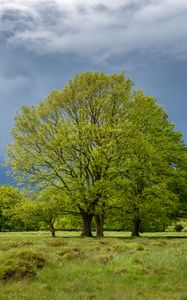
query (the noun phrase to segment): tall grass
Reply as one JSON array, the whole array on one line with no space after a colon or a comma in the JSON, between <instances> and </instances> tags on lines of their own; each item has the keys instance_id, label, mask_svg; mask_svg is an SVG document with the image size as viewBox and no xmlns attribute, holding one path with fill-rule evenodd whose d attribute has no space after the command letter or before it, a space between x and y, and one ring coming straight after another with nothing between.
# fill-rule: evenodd
<instances>
[{"instance_id":1,"label":"tall grass","mask_svg":"<svg viewBox=\"0 0 187 300\"><path fill-rule=\"evenodd\" d=\"M0 233L0 258L1 266L12 263L12 259L14 260L13 267L18 259L24 255L19 253L27 253L27 262L29 253L33 258L33 253L37 254L45 260L43 268L34 268L36 275L31 277L0 279L0 300L23 300L21 299L33 300L94 299L119 300L123 299L132 300L145 299L149 300L160 299L166 299L171 300L178 299L183 300L187 299L187 233L145 234L140 238L131 239L128 233L121 233L107 232L105 239L87 238L79 238L79 233L73 232L57 232L57 239L52 239L49 233L45 232L37 233L27 232L29 233Z\"/></svg>"}]
</instances>

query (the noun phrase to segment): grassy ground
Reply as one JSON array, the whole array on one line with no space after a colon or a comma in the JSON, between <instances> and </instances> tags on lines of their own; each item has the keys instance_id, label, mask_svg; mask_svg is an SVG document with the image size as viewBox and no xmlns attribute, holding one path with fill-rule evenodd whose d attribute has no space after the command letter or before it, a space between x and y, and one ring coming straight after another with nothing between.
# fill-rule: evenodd
<instances>
[{"instance_id":1,"label":"grassy ground","mask_svg":"<svg viewBox=\"0 0 187 300\"><path fill-rule=\"evenodd\" d=\"M31 233L0 233L0 300L20 300L24 299L31 300L53 300L104 299L108 300L113 299L118 300L125 299L130 300L149 299L147 300L162 299L175 300L173 299L187 300L187 233L167 233L143 234L141 238L131 239L129 233L110 232L106 233L104 239L79 238L79 233L57 232L57 239L52 239L49 233L45 232Z\"/></svg>"}]
</instances>

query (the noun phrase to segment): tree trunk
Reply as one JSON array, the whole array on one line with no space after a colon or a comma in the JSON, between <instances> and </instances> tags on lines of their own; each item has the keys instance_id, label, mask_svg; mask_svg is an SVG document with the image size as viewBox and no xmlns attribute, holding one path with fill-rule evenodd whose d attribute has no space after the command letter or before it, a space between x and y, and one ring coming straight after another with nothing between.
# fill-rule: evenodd
<instances>
[{"instance_id":1,"label":"tree trunk","mask_svg":"<svg viewBox=\"0 0 187 300\"><path fill-rule=\"evenodd\" d=\"M136 219L133 221L132 232L131 236L134 237L139 237L140 228L141 220L140 219Z\"/></svg>"},{"instance_id":2,"label":"tree trunk","mask_svg":"<svg viewBox=\"0 0 187 300\"><path fill-rule=\"evenodd\" d=\"M104 237L103 231L104 221L104 215L102 214L100 215L95 215L96 231L96 236L99 238Z\"/></svg>"},{"instance_id":3,"label":"tree trunk","mask_svg":"<svg viewBox=\"0 0 187 300\"><path fill-rule=\"evenodd\" d=\"M91 229L92 220L93 218L93 214L85 213L83 215L82 213L83 223L83 229L81 235L81 236L86 237L93 237Z\"/></svg>"},{"instance_id":4,"label":"tree trunk","mask_svg":"<svg viewBox=\"0 0 187 300\"><path fill-rule=\"evenodd\" d=\"M51 234L54 239L55 236L55 229L53 223L51 221L50 226L50 228Z\"/></svg>"}]
</instances>

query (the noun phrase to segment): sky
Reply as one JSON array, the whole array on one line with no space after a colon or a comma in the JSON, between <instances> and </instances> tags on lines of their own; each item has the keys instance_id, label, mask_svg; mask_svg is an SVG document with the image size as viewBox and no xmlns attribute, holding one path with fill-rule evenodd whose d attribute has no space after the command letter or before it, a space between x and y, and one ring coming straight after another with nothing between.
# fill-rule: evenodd
<instances>
[{"instance_id":1,"label":"sky","mask_svg":"<svg viewBox=\"0 0 187 300\"><path fill-rule=\"evenodd\" d=\"M187 110L187 0L70 0L0 0L0 160L3 164L5 153L5 145L11 142L10 131L14 123L14 117L22 105L35 105L46 97L52 89L62 90L64 86L75 74L86 71L93 71L111 73L125 72L126 76L134 81L135 88L144 89L145 94L154 96L165 109L169 116L169 120L175 123L176 130L182 131L186 143L187 139L187 126L186 122ZM0 184L12 183L11 178L5 175L5 167L0 167Z\"/></svg>"}]
</instances>

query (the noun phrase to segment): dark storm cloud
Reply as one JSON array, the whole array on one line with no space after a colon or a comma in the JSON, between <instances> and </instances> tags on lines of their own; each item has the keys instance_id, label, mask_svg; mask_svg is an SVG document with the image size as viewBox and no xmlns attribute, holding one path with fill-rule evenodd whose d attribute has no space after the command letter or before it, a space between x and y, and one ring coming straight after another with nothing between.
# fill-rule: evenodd
<instances>
[{"instance_id":1,"label":"dark storm cloud","mask_svg":"<svg viewBox=\"0 0 187 300\"><path fill-rule=\"evenodd\" d=\"M127 0L110 1L98 0L87 1L85 0L66 0L62 1L56 0L51 1L21 0L14 0L10 4L5 1L0 1L0 13L1 17L0 26L0 31L7 34L6 44L13 46L21 46L41 54L50 53L74 53L78 55L87 56L91 53L93 60L101 59L100 53L103 53L103 58L120 53L129 53L135 50L140 50L147 51L155 49L155 52L182 58L186 57L187 43L187 31L184 25L186 20L187 12L187 2L183 0L174 1L174 0L147 1Z\"/></svg>"}]
</instances>

